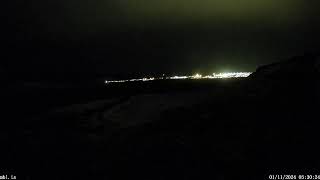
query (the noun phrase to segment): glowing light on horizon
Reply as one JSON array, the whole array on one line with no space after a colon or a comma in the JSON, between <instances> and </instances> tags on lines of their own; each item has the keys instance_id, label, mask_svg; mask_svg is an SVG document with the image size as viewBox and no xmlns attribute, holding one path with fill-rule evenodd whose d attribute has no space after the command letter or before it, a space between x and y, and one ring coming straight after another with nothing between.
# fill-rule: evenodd
<instances>
[{"instance_id":1,"label":"glowing light on horizon","mask_svg":"<svg viewBox=\"0 0 320 180\"><path fill-rule=\"evenodd\" d=\"M188 79L190 77L188 76L172 76L174 77L169 77L169 79L178 79L176 80L183 79Z\"/></svg>"},{"instance_id":2,"label":"glowing light on horizon","mask_svg":"<svg viewBox=\"0 0 320 180\"><path fill-rule=\"evenodd\" d=\"M193 77L192 75L192 79L201 79L202 77L202 75L197 73L197 75L196 73Z\"/></svg>"},{"instance_id":3,"label":"glowing light on horizon","mask_svg":"<svg viewBox=\"0 0 320 180\"><path fill-rule=\"evenodd\" d=\"M251 72L231 72L229 73L213 73L213 78L237 78L246 77L250 76Z\"/></svg>"},{"instance_id":4,"label":"glowing light on horizon","mask_svg":"<svg viewBox=\"0 0 320 180\"><path fill-rule=\"evenodd\" d=\"M152 78L148 78L136 79L120 80L107 81L107 79L105 82L106 84L111 83L118 83L131 82L144 81L142 82L148 81L152 81L156 79L153 77Z\"/></svg>"},{"instance_id":5,"label":"glowing light on horizon","mask_svg":"<svg viewBox=\"0 0 320 180\"><path fill-rule=\"evenodd\" d=\"M118 83L133 82L142 81L142 82L158 80L166 79L173 80L193 79L195 80L202 79L219 79L238 78L244 78L250 76L251 72L230 72L226 73L214 73L211 75L202 76L201 74L196 74L192 76L181 76L163 77L157 78L153 77L149 78L134 79L122 80L105 81L106 84L111 83Z\"/></svg>"}]
</instances>

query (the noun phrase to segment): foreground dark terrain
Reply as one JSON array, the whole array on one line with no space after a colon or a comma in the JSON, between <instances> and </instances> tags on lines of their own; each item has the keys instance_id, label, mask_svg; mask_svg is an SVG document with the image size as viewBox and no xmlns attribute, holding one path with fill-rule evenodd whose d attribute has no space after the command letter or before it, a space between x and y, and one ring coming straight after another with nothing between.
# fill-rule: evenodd
<instances>
[{"instance_id":1,"label":"foreground dark terrain","mask_svg":"<svg viewBox=\"0 0 320 180\"><path fill-rule=\"evenodd\" d=\"M166 179L267 179L270 174L320 174L319 133L320 82L319 69L320 59L313 55L306 55L260 68L248 78L233 80L208 80L162 81L105 85L54 85L39 83L9 84L2 95L6 106L5 118L0 121L5 124L1 133L1 142L4 156L1 170L17 175L18 179L135 179L143 180Z\"/></svg>"}]
</instances>

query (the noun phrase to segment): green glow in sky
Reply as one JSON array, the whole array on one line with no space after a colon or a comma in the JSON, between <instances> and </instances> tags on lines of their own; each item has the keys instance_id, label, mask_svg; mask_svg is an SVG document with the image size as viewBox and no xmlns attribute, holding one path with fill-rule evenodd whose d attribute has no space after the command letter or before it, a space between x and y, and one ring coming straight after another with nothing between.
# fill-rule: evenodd
<instances>
[{"instance_id":1,"label":"green glow in sky","mask_svg":"<svg viewBox=\"0 0 320 180\"><path fill-rule=\"evenodd\" d=\"M306 20L308 12L313 11L312 6L304 0L114 0L112 1L102 0L80 1L72 0L64 0L64 11L66 11L70 19L79 23L92 26L106 24L104 25L131 24L160 24L162 25L175 23L188 24L188 23L219 24L227 22L254 23L261 22L269 24L275 24L279 23L290 24Z\"/></svg>"},{"instance_id":2,"label":"green glow in sky","mask_svg":"<svg viewBox=\"0 0 320 180\"><path fill-rule=\"evenodd\" d=\"M225 70L246 71L255 69L257 64L265 64L273 59L278 59L299 54L303 52L315 49L319 41L318 34L320 21L317 1L301 0L58 0L54 1L30 0L28 8L24 9L21 3L22 15L29 26L24 27L36 36L47 37L55 41L68 42L81 42L98 53L91 53L103 62L107 62L110 53L117 52L114 56L118 60L112 60L113 64L121 69L123 64L128 64L126 59L135 58L136 63L130 63L136 68L130 68L138 71L140 67L147 69L173 69L177 71L191 70L195 71L208 72ZM172 67L166 67L168 63Z\"/></svg>"},{"instance_id":3,"label":"green glow in sky","mask_svg":"<svg viewBox=\"0 0 320 180\"><path fill-rule=\"evenodd\" d=\"M290 21L300 17L303 13L303 1L299 0L226 0L163 0L159 1L155 0L135 0L137 1L128 0L123 2L120 6L124 11L128 19L145 20L151 20L160 19L164 21L169 20L195 21L212 20L245 20L243 21L251 20L264 19L272 21L275 18L286 21Z\"/></svg>"}]
</instances>

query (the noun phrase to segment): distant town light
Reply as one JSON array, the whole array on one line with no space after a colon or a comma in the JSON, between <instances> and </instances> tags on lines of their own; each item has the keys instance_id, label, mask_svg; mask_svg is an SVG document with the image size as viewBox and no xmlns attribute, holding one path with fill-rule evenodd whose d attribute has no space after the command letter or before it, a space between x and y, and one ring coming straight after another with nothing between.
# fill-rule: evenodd
<instances>
[{"instance_id":1,"label":"distant town light","mask_svg":"<svg viewBox=\"0 0 320 180\"><path fill-rule=\"evenodd\" d=\"M105 81L106 84L113 83L121 83L128 82L143 81L143 82L147 81L151 81L163 79L181 80L184 79L217 79L236 78L244 78L250 76L251 72L229 72L227 73L214 73L211 75L202 76L201 74L196 74L192 76L180 76L166 77L154 78L156 77L147 78L147 77L139 79L118 80L109 81Z\"/></svg>"},{"instance_id":2,"label":"distant town light","mask_svg":"<svg viewBox=\"0 0 320 180\"><path fill-rule=\"evenodd\" d=\"M252 73L250 72L232 72L228 73L213 73L213 77L216 78L236 78L247 77Z\"/></svg>"},{"instance_id":3,"label":"distant town light","mask_svg":"<svg viewBox=\"0 0 320 180\"><path fill-rule=\"evenodd\" d=\"M191 77L194 79L201 79L202 77L202 75L197 73L198 74L196 74L193 76Z\"/></svg>"},{"instance_id":4,"label":"distant town light","mask_svg":"<svg viewBox=\"0 0 320 180\"><path fill-rule=\"evenodd\" d=\"M188 76L172 76L174 77L169 77L169 79L188 79L190 77Z\"/></svg>"}]
</instances>

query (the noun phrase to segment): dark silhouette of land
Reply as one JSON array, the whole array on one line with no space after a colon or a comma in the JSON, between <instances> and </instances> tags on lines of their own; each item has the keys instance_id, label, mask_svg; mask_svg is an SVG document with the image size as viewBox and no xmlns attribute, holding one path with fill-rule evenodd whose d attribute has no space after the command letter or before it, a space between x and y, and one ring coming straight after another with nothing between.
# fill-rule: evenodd
<instances>
[{"instance_id":1,"label":"dark silhouette of land","mask_svg":"<svg viewBox=\"0 0 320 180\"><path fill-rule=\"evenodd\" d=\"M296 57L280 63L260 67L249 78L241 79L158 81L153 82L82 86L66 84L24 83L7 86L2 96L6 107L2 121L5 125L1 134L1 142L5 157L2 160L5 170L17 175L19 179L135 179L143 180L172 179L267 179L270 174L319 174L320 150L318 145L319 135L320 79L320 57L313 54Z\"/></svg>"}]
</instances>

